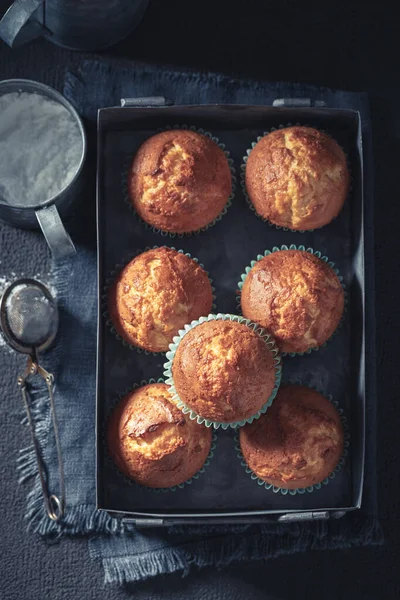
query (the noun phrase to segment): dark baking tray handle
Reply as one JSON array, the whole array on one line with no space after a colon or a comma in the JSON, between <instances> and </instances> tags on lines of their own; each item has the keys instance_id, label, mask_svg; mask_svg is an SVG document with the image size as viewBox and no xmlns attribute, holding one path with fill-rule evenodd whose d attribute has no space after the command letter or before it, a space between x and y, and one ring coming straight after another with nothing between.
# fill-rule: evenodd
<instances>
[{"instance_id":1,"label":"dark baking tray handle","mask_svg":"<svg viewBox=\"0 0 400 600\"><path fill-rule=\"evenodd\" d=\"M161 96L155 96L151 97L121 98L121 107L154 107L169 106L175 104L171 101ZM314 101L310 98L278 98L273 101L272 106L275 107L300 107L304 108L313 107L325 107L326 105L325 101L319 100Z\"/></svg>"},{"instance_id":2,"label":"dark baking tray handle","mask_svg":"<svg viewBox=\"0 0 400 600\"><path fill-rule=\"evenodd\" d=\"M174 104L172 102L161 96L153 96L151 97L147 97L125 98L121 98L121 107L131 108L132 107L160 107Z\"/></svg>"},{"instance_id":3,"label":"dark baking tray handle","mask_svg":"<svg viewBox=\"0 0 400 600\"><path fill-rule=\"evenodd\" d=\"M142 518L123 518L124 524L132 524L139 528L153 528L177 525L232 525L232 518L205 518L200 520L197 518L182 518L176 519L172 518ZM288 513L281 515L276 519L271 518L271 516L265 517L261 516L245 517L239 518L237 522L241 524L260 524L268 522L297 522L304 521L327 520L330 516L338 518L344 515L333 513L331 516L328 511L305 511L301 512Z\"/></svg>"},{"instance_id":4,"label":"dark baking tray handle","mask_svg":"<svg viewBox=\"0 0 400 600\"><path fill-rule=\"evenodd\" d=\"M310 98L278 98L273 101L272 106L277 107L304 108L315 107L319 108L326 107L326 102L321 100L316 100L314 101Z\"/></svg>"}]
</instances>

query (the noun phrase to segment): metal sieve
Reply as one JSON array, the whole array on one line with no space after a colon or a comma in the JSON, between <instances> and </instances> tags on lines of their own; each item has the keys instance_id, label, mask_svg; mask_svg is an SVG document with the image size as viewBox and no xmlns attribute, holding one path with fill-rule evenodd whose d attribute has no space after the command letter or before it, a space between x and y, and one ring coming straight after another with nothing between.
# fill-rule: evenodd
<instances>
[{"instance_id":1,"label":"metal sieve","mask_svg":"<svg viewBox=\"0 0 400 600\"><path fill-rule=\"evenodd\" d=\"M47 349L53 343L58 327L58 311L56 302L48 289L38 281L31 279L19 279L7 287L0 301L0 322L2 331L7 342L15 351L29 355L25 371L18 377L17 382L21 392L27 415L37 461L38 469L45 505L49 518L57 522L63 515L65 502L65 496L64 473L61 452L61 448L54 404L53 375L47 371L39 364L38 353ZM27 381L29 377L37 374L45 381L48 391L54 434L55 438L59 471L59 496L49 493L46 478L46 474L38 440L36 436L29 400Z\"/></svg>"}]
</instances>

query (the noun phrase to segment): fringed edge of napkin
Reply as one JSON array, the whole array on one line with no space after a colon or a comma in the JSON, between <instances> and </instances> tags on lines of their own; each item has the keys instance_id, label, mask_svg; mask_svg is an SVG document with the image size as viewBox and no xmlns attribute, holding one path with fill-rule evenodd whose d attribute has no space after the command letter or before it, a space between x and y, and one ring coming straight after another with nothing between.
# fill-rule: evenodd
<instances>
[{"instance_id":1,"label":"fringed edge of napkin","mask_svg":"<svg viewBox=\"0 0 400 600\"><path fill-rule=\"evenodd\" d=\"M295 552L314 550L346 548L370 545L382 545L383 535L378 520L374 518L349 520L345 517L339 520L306 524L300 528L296 525L281 524L277 526L276 532L272 533L270 528L262 526L250 528L240 536L229 534L206 537L170 547L166 546L142 554L138 553L104 558L102 554L102 539L95 539L90 542L90 552L92 559L101 560L105 573L105 583L116 583L121 584L140 581L160 575L181 571L183 577L189 574L191 567L203 568L209 566L221 568L237 562L264 560ZM353 537L349 542L346 538L349 534Z\"/></svg>"}]
</instances>

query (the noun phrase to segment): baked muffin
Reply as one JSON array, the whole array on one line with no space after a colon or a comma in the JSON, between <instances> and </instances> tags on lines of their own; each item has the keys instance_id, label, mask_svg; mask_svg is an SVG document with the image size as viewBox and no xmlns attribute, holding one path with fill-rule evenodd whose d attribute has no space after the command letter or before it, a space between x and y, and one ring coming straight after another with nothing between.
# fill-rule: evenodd
<instances>
[{"instance_id":1,"label":"baked muffin","mask_svg":"<svg viewBox=\"0 0 400 600\"><path fill-rule=\"evenodd\" d=\"M261 479L274 486L287 489L305 488L321 482L335 469L343 453L344 441L344 433L340 417L334 406L321 394L307 387L295 385L288 385L280 388L273 404L265 415L240 429L240 445L243 456L250 469Z\"/></svg>"},{"instance_id":2,"label":"baked muffin","mask_svg":"<svg viewBox=\"0 0 400 600\"><path fill-rule=\"evenodd\" d=\"M273 390L275 382L275 365L273 355L262 337L245 324L224 320L203 322L187 332L178 345L172 364L172 376L175 388L181 400L203 418L216 422L230 423L249 418L260 410L268 400Z\"/></svg>"},{"instance_id":3,"label":"baked muffin","mask_svg":"<svg viewBox=\"0 0 400 600\"><path fill-rule=\"evenodd\" d=\"M292 250L282 250L268 255L257 262L247 275L241 291L241 308L244 316L258 323L270 331L281 351L299 353L321 346L331 337L339 324L344 310L344 294L342 286L336 274L326 262L306 251Z\"/></svg>"},{"instance_id":4,"label":"baked muffin","mask_svg":"<svg viewBox=\"0 0 400 600\"><path fill-rule=\"evenodd\" d=\"M139 255L123 268L110 289L109 296L109 310L112 322L117 332L128 342L150 351L159 352L166 352L172 339L185 324L210 313L212 306L212 287L206 272L198 263L184 254L168 247L162 247L149 250Z\"/></svg>"},{"instance_id":5,"label":"baked muffin","mask_svg":"<svg viewBox=\"0 0 400 600\"><path fill-rule=\"evenodd\" d=\"M128 477L145 486L155 488L163 488L178 485L189 479L202 468L209 454L212 441L212 434L211 430L184 416L172 401L166 384L158 383L143 386L125 396L113 411L109 421L107 438L109 451L117 467Z\"/></svg>"},{"instance_id":6,"label":"baked muffin","mask_svg":"<svg viewBox=\"0 0 400 600\"><path fill-rule=\"evenodd\" d=\"M135 155L130 171L128 182L129 193L133 206L140 217L152 226L166 232L179 233L189 233L207 226L221 213L227 202L232 190L231 173L226 156L216 143L204 135L189 130L170 130L155 135L146 140Z\"/></svg>"},{"instance_id":7,"label":"baked muffin","mask_svg":"<svg viewBox=\"0 0 400 600\"><path fill-rule=\"evenodd\" d=\"M263 137L250 153L246 166L245 179L248 195L258 214L276 225L294 230L309 230L324 226L339 214L348 193L349 185L349 175L344 152L334 139L313 128L296 126L277 130Z\"/></svg>"}]
</instances>

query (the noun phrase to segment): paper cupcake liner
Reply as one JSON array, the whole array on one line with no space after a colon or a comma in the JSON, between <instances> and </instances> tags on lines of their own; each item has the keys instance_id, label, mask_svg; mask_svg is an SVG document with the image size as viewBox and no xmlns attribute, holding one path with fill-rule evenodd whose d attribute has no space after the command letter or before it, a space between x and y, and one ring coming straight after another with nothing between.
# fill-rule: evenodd
<instances>
[{"instance_id":1,"label":"paper cupcake liner","mask_svg":"<svg viewBox=\"0 0 400 600\"><path fill-rule=\"evenodd\" d=\"M251 470L246 461L241 450L239 432L236 432L234 440L238 458L245 471L249 475L252 480L256 481L259 486L263 486L267 490L284 495L289 495L293 496L299 494L311 493L315 490L318 490L327 485L331 480L335 478L338 472L340 472L347 458L350 441L348 422L343 410L339 406L338 402L334 400L331 395L326 396L322 391L312 386L306 386L320 393L334 405L338 412L342 423L344 434L344 446L342 455L335 469L322 481L314 485L303 488L291 489L278 487L265 481L260 478ZM287 381L286 384L294 384L294 381Z\"/></svg>"},{"instance_id":2,"label":"paper cupcake liner","mask_svg":"<svg viewBox=\"0 0 400 600\"><path fill-rule=\"evenodd\" d=\"M344 294L344 310L342 318L336 329L328 340L321 345L315 348L310 348L304 352L281 352L282 357L288 356L292 357L297 356L302 356L318 350L324 347L335 337L342 327L347 310L348 302L348 293L343 278L340 274L339 269L335 268L335 263L331 261L319 251L317 251L310 247L308 248L302 245L291 244L290 246L282 245L279 247L274 246L271 251L266 249L262 255L258 255L256 260L251 261L250 266L246 267L245 271L241 276L241 278L237 285L239 293L236 297L238 311L241 312L241 291L246 278L248 274L257 262L272 253L281 251L282 250L296 250L305 251L321 259L329 265L337 276L342 286Z\"/></svg>"},{"instance_id":3,"label":"paper cupcake liner","mask_svg":"<svg viewBox=\"0 0 400 600\"><path fill-rule=\"evenodd\" d=\"M165 352L154 352L135 345L129 342L119 334L114 326L109 312L108 301L108 296L109 290L115 279L115 278L129 262L141 254L149 250L163 247L167 247L180 253L195 261L205 272L210 282L212 290L212 309L215 310L216 306L216 300L215 289L212 279L202 263L195 257L194 258L191 254L180 249L178 250L172 246L161 246L155 245L151 247L147 247L143 250L139 249L132 254L130 254L122 264L117 264L107 277L103 292L101 299L101 305L102 315L106 322L107 326L116 337L124 346L141 354L157 356L167 353Z\"/></svg>"},{"instance_id":4,"label":"paper cupcake liner","mask_svg":"<svg viewBox=\"0 0 400 600\"><path fill-rule=\"evenodd\" d=\"M256 138L256 141L252 142L251 147L246 150L246 154L243 158L243 162L240 167L240 186L247 204L257 217L270 226L277 230L285 231L290 231L294 233L305 233L312 232L329 224L338 217L335 217L328 223L318 228L303 230L296 230L276 225L258 213L257 212L247 192L245 181L245 174L248 158L251 152L259 141L268 134L279 129L283 129L294 126L310 127L328 135L338 143L337 140L324 129L315 127L311 125L296 123L295 124L289 123L285 125L279 125L279 127L273 127L266 131L261 135ZM345 202L348 202L353 189L353 179L351 166L347 154L341 146L340 146L345 154L350 180L348 194Z\"/></svg>"},{"instance_id":5,"label":"paper cupcake liner","mask_svg":"<svg viewBox=\"0 0 400 600\"><path fill-rule=\"evenodd\" d=\"M143 485L130 478L120 471L114 462L109 452L106 437L106 433L109 419L113 411L121 400L128 394L139 388L149 384L160 383L165 383L164 379L160 378L157 379L151 378L148 380L143 380L139 383L137 383L120 394L118 394L116 399L108 411L103 428L103 433L102 437L103 445L106 450L106 459L108 464L118 475L124 483L130 486L156 493L174 492L185 487L185 486L190 485L204 473L214 455L217 439L215 432L213 432L211 444L209 453L202 467L189 479L177 485L165 488L152 488Z\"/></svg>"},{"instance_id":6,"label":"paper cupcake liner","mask_svg":"<svg viewBox=\"0 0 400 600\"><path fill-rule=\"evenodd\" d=\"M221 428L225 430L229 428L236 428L252 422L266 412L271 405L276 395L280 385L282 369L282 363L279 351L272 336L257 324L243 317L235 315L218 313L209 315L193 321L185 326L178 334L170 345L170 349L166 355L168 362L164 364L164 370L165 381L169 386L171 395L173 399L184 414L189 416L190 419L195 420L200 424L204 424L208 427ZM254 330L264 341L267 345L273 356L275 368L275 381L273 390L267 401L260 410L250 417L246 419L229 423L210 420L203 417L197 413L183 402L179 396L174 385L172 373L172 365L175 354L180 342L190 330L203 323L215 320L228 320L245 324Z\"/></svg>"},{"instance_id":7,"label":"paper cupcake liner","mask_svg":"<svg viewBox=\"0 0 400 600\"><path fill-rule=\"evenodd\" d=\"M156 133L177 129L194 131L207 137L217 144L224 154L227 159L231 174L232 186L232 190L224 207L220 214L206 226L194 231L186 233L175 233L164 231L153 226L140 217L134 208L129 195L128 186L128 179L129 173L135 154L130 155L127 159L124 165L122 175L122 188L124 201L140 223L153 232L172 239L177 238L181 239L187 237L193 236L205 231L219 222L226 213L231 205L236 192L236 170L233 161L230 157L230 153L222 142L215 136L201 128L184 124L182 125L167 126L156 130Z\"/></svg>"}]
</instances>

